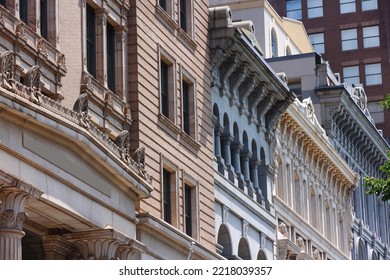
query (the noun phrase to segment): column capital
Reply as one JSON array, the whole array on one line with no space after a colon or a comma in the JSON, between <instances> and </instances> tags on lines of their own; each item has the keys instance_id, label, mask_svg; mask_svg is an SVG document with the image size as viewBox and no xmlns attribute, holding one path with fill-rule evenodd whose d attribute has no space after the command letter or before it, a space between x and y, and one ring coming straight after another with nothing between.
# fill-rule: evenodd
<instances>
[{"instance_id":1,"label":"column capital","mask_svg":"<svg viewBox=\"0 0 390 280\"><path fill-rule=\"evenodd\" d=\"M64 238L73 243L77 246L81 255L82 259L87 260L109 260L116 259L116 254L118 247L125 244L129 244L130 239L123 234L112 228L106 228L104 229L99 229L87 231L65 234Z\"/></svg>"}]
</instances>

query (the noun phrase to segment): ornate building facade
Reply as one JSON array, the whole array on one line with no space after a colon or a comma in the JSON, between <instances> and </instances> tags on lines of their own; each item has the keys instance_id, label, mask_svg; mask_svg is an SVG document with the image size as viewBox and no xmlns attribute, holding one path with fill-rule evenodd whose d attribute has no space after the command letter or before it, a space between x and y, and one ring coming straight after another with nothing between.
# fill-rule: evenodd
<instances>
[{"instance_id":1,"label":"ornate building facade","mask_svg":"<svg viewBox=\"0 0 390 280\"><path fill-rule=\"evenodd\" d=\"M367 107L367 101L363 87L359 85L352 87L340 82L338 75L333 73L328 63L323 61L318 54L305 54L288 57L271 59L267 60L274 69L283 69L291 79L303 98L312 97L313 105L316 109L316 115L321 125L325 130L332 145L350 167L360 176L360 180L353 194L352 204L353 208L353 224L352 228L353 238L351 253L351 259L389 259L389 243L390 233L389 229L390 219L390 210L388 202L383 202L379 196L367 195L363 186L363 176L371 176L378 177L382 176L378 167L387 160L386 153L389 147L382 134L378 131ZM302 71L297 73L296 68L298 64Z\"/></svg>"},{"instance_id":2,"label":"ornate building facade","mask_svg":"<svg viewBox=\"0 0 390 280\"><path fill-rule=\"evenodd\" d=\"M275 73L265 62L262 51L257 42L252 21L233 23L231 9L226 6L210 8L211 24L212 79L212 97L214 124L214 163L215 225L217 241L221 255L229 259L275 259L276 230L277 226L272 194L273 174L274 170L271 165L273 156L272 144L275 140L275 131L280 117L295 98L294 94L288 90L285 78L282 74Z\"/></svg>"},{"instance_id":3,"label":"ornate building facade","mask_svg":"<svg viewBox=\"0 0 390 280\"><path fill-rule=\"evenodd\" d=\"M351 202L352 192L358 181L358 176L347 164L330 143L329 138L317 120L310 97L301 102L297 99L282 116L278 129L274 165L277 172L275 179L275 192L274 203L277 214L278 224L278 259L349 259L352 242L352 207Z\"/></svg>"},{"instance_id":4,"label":"ornate building facade","mask_svg":"<svg viewBox=\"0 0 390 280\"><path fill-rule=\"evenodd\" d=\"M0 4L0 104L1 108L0 121L0 259L206 259L221 258L215 252L212 146L212 126L210 92L210 71L207 37L208 4L191 1L110 1L90 0L77 3L56 0L36 1L6 0Z\"/></svg>"}]
</instances>

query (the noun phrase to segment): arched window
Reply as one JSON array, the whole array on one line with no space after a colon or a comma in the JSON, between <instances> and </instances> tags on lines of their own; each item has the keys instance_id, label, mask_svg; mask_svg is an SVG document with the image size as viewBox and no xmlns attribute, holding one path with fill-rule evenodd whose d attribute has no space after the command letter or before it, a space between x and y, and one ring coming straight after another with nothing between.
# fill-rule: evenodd
<instances>
[{"instance_id":1,"label":"arched window","mask_svg":"<svg viewBox=\"0 0 390 280\"><path fill-rule=\"evenodd\" d=\"M271 33L271 57L278 57L278 41L276 32L274 28L272 28Z\"/></svg>"},{"instance_id":2,"label":"arched window","mask_svg":"<svg viewBox=\"0 0 390 280\"><path fill-rule=\"evenodd\" d=\"M245 238L241 238L239 243L238 250L238 257L239 257L244 260L251 260L251 258L249 246L248 242Z\"/></svg>"},{"instance_id":3,"label":"arched window","mask_svg":"<svg viewBox=\"0 0 390 280\"><path fill-rule=\"evenodd\" d=\"M231 239L228 228L226 225L222 224L220 227L218 234L217 241L218 244L223 247L222 252L222 256L229 258L232 256L232 248Z\"/></svg>"},{"instance_id":4,"label":"arched window","mask_svg":"<svg viewBox=\"0 0 390 280\"><path fill-rule=\"evenodd\" d=\"M257 260L267 260L267 257L265 252L263 251L265 250L259 250L258 254L257 255Z\"/></svg>"}]
</instances>

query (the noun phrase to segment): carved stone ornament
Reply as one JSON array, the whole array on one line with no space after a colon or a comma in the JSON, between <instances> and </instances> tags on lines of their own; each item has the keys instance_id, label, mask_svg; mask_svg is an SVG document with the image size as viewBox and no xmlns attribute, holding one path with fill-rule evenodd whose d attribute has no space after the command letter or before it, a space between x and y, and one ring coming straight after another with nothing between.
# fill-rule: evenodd
<instances>
[{"instance_id":1,"label":"carved stone ornament","mask_svg":"<svg viewBox=\"0 0 390 280\"><path fill-rule=\"evenodd\" d=\"M133 157L132 157L135 162L139 165L145 166L145 147L141 146L134 152Z\"/></svg>"},{"instance_id":2,"label":"carved stone ornament","mask_svg":"<svg viewBox=\"0 0 390 280\"><path fill-rule=\"evenodd\" d=\"M34 65L27 71L24 77L24 85L32 90L28 91L30 92L29 97L30 101L35 102L33 103L40 104L41 102L40 97L38 93L40 92L40 81L41 71L39 66L38 65Z\"/></svg>"},{"instance_id":3,"label":"carved stone ornament","mask_svg":"<svg viewBox=\"0 0 390 280\"><path fill-rule=\"evenodd\" d=\"M24 22L23 24L22 22L18 24L15 29L15 34L20 38L25 41L27 41L27 37L25 33L25 27Z\"/></svg>"},{"instance_id":4,"label":"carved stone ornament","mask_svg":"<svg viewBox=\"0 0 390 280\"><path fill-rule=\"evenodd\" d=\"M65 56L64 54L60 54L57 59L57 66L61 68L66 70L66 63Z\"/></svg>"},{"instance_id":5,"label":"carved stone ornament","mask_svg":"<svg viewBox=\"0 0 390 280\"><path fill-rule=\"evenodd\" d=\"M40 39L39 41L38 39L37 46L37 51L46 57L48 57L47 48L46 44L44 39Z\"/></svg>"},{"instance_id":6,"label":"carved stone ornament","mask_svg":"<svg viewBox=\"0 0 390 280\"><path fill-rule=\"evenodd\" d=\"M78 113L78 118L79 124L80 126L88 129L90 126L90 119L88 115L88 94L86 93L82 93L77 99L72 109Z\"/></svg>"},{"instance_id":7,"label":"carved stone ornament","mask_svg":"<svg viewBox=\"0 0 390 280\"><path fill-rule=\"evenodd\" d=\"M2 81L0 85L1 86L9 90L12 89L12 85L10 83L11 79L12 81L14 77L14 53L10 51L7 51L0 54L0 73L2 80L1 78Z\"/></svg>"},{"instance_id":8,"label":"carved stone ornament","mask_svg":"<svg viewBox=\"0 0 390 280\"><path fill-rule=\"evenodd\" d=\"M263 251L264 250L267 238L265 233L264 235L263 231L262 233L261 231L260 238L260 247Z\"/></svg>"},{"instance_id":9,"label":"carved stone ornament","mask_svg":"<svg viewBox=\"0 0 390 280\"><path fill-rule=\"evenodd\" d=\"M242 223L242 235L245 239L248 235L249 229L249 222L245 220L243 220Z\"/></svg>"},{"instance_id":10,"label":"carved stone ornament","mask_svg":"<svg viewBox=\"0 0 390 280\"><path fill-rule=\"evenodd\" d=\"M284 222L280 222L278 228L278 230L282 235L283 236L286 238L288 238L288 231L287 226Z\"/></svg>"},{"instance_id":11,"label":"carved stone ornament","mask_svg":"<svg viewBox=\"0 0 390 280\"><path fill-rule=\"evenodd\" d=\"M82 93L77 99L72 109L78 113L88 113L88 94L86 93Z\"/></svg>"},{"instance_id":12,"label":"carved stone ornament","mask_svg":"<svg viewBox=\"0 0 390 280\"><path fill-rule=\"evenodd\" d=\"M315 249L313 252L312 258L313 256L314 260L320 260L321 258L320 253L318 249Z\"/></svg>"},{"instance_id":13,"label":"carved stone ornament","mask_svg":"<svg viewBox=\"0 0 390 280\"><path fill-rule=\"evenodd\" d=\"M129 149L129 132L126 130L122 130L118 135L115 140L115 144L117 145L119 149L125 149L127 152Z\"/></svg>"},{"instance_id":14,"label":"carved stone ornament","mask_svg":"<svg viewBox=\"0 0 390 280\"><path fill-rule=\"evenodd\" d=\"M0 25L4 26L5 22L3 16L3 11L1 7L0 8Z\"/></svg>"},{"instance_id":15,"label":"carved stone ornament","mask_svg":"<svg viewBox=\"0 0 390 280\"><path fill-rule=\"evenodd\" d=\"M301 250L301 252L305 252L305 242L301 236L299 236L296 240L297 247L298 246Z\"/></svg>"},{"instance_id":16,"label":"carved stone ornament","mask_svg":"<svg viewBox=\"0 0 390 280\"><path fill-rule=\"evenodd\" d=\"M227 206L223 205L222 221L223 223L227 223L227 222L229 215L230 210Z\"/></svg>"}]
</instances>

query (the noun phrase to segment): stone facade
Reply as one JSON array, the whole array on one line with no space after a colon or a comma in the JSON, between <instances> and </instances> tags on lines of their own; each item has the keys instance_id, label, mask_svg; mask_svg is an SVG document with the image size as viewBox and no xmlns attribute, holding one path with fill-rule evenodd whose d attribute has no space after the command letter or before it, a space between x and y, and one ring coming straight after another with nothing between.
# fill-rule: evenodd
<instances>
[{"instance_id":1,"label":"stone facade","mask_svg":"<svg viewBox=\"0 0 390 280\"><path fill-rule=\"evenodd\" d=\"M216 224L217 242L220 247L221 255L229 259L275 259L275 235L277 226L272 194L272 182L274 171L271 165L274 152L272 146L275 142L275 131L280 117L296 97L288 90L284 76L276 73L266 65L252 28L252 22L233 24L230 7L225 6L210 9L211 23L212 79L212 95L214 126L214 163Z\"/></svg>"}]
</instances>

